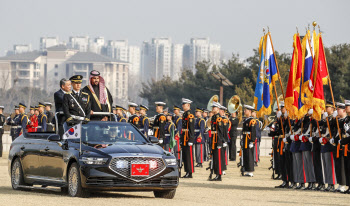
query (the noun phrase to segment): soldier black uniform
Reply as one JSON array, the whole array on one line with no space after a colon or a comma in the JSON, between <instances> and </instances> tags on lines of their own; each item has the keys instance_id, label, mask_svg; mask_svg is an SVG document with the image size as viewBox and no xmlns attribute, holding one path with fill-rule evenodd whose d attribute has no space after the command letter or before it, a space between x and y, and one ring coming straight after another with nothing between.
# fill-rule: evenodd
<instances>
[{"instance_id":1,"label":"soldier black uniform","mask_svg":"<svg viewBox=\"0 0 350 206\"><path fill-rule=\"evenodd\" d=\"M20 113L18 118L17 118L16 122L15 122L17 126L17 130L16 132L17 136L16 138L22 134L26 132L26 128L28 123L28 117L25 113L26 105L22 104L24 103L19 103L19 111Z\"/></svg>"},{"instance_id":2,"label":"soldier black uniform","mask_svg":"<svg viewBox=\"0 0 350 206\"><path fill-rule=\"evenodd\" d=\"M44 112L45 104L40 102L39 101L39 106L38 104L39 109L38 122L37 132L46 132L47 130L47 117Z\"/></svg>"},{"instance_id":3,"label":"soldier black uniform","mask_svg":"<svg viewBox=\"0 0 350 206\"><path fill-rule=\"evenodd\" d=\"M51 108L52 104L49 102L45 102L45 105L46 109L45 114L47 118L47 126L46 131L51 132L53 132L55 129L55 127L53 123L54 117L54 115L52 111L51 112ZM50 109L47 108L49 107Z\"/></svg>"},{"instance_id":4,"label":"soldier black uniform","mask_svg":"<svg viewBox=\"0 0 350 206\"><path fill-rule=\"evenodd\" d=\"M140 122L140 120L138 116L137 116L135 112L136 112L135 110L138 105L134 103L130 102L129 103L129 111L131 114L129 117L128 122L132 124L138 128L140 128L141 127Z\"/></svg>"},{"instance_id":5,"label":"soldier black uniform","mask_svg":"<svg viewBox=\"0 0 350 206\"><path fill-rule=\"evenodd\" d=\"M73 89L71 92L64 94L63 110L66 118L66 126L65 130L69 128L68 127L67 124L71 125L77 123L77 121L90 121L91 104L89 95L81 90L80 89L79 84L81 85L83 77L80 75L77 75L73 76L69 79L72 83ZM79 90L75 91L74 87L79 88Z\"/></svg>"},{"instance_id":6,"label":"soldier black uniform","mask_svg":"<svg viewBox=\"0 0 350 206\"><path fill-rule=\"evenodd\" d=\"M181 145L183 153L183 157L184 169L186 173L186 175L182 177L184 178L192 178L192 173L194 173L194 161L193 144L195 139L194 136L194 129L195 119L193 114L191 114L190 108L184 112L182 119L182 132L180 138ZM182 98L182 103L184 108L184 104L191 104L192 102L191 100Z\"/></svg>"},{"instance_id":7,"label":"soldier black uniform","mask_svg":"<svg viewBox=\"0 0 350 206\"><path fill-rule=\"evenodd\" d=\"M180 114L181 108L177 106L175 104L173 108L175 115L174 113L173 121L175 124L175 136L176 146L174 148L174 154L178 161L180 161L181 155L180 137L181 132L182 128L182 119ZM178 113L178 115L175 114Z\"/></svg>"},{"instance_id":8,"label":"soldier black uniform","mask_svg":"<svg viewBox=\"0 0 350 206\"><path fill-rule=\"evenodd\" d=\"M147 106L142 105L138 106L140 107L140 131L144 134L146 135L144 136L148 136L149 124L149 118L147 116L146 112L149 110Z\"/></svg>"},{"instance_id":9,"label":"soldier black uniform","mask_svg":"<svg viewBox=\"0 0 350 206\"><path fill-rule=\"evenodd\" d=\"M204 157L205 151L204 147L205 139L204 135L205 129L205 120L200 116L201 117L196 117L195 126L195 148L196 160L197 164L196 167L203 167L202 165L204 161ZM197 108L196 111L196 116L197 116L197 112L202 113L203 113L203 110L199 108Z\"/></svg>"},{"instance_id":10,"label":"soldier black uniform","mask_svg":"<svg viewBox=\"0 0 350 206\"><path fill-rule=\"evenodd\" d=\"M0 106L0 157L2 157L3 145L2 141L2 137L4 133L4 127L3 129L6 119L5 121L5 116L2 114L4 109L4 106Z\"/></svg>"},{"instance_id":11,"label":"soldier black uniform","mask_svg":"<svg viewBox=\"0 0 350 206\"><path fill-rule=\"evenodd\" d=\"M127 122L126 118L124 118L123 114L123 110L125 110L122 106L116 105L115 107L117 111L117 122Z\"/></svg>"},{"instance_id":12,"label":"soldier black uniform","mask_svg":"<svg viewBox=\"0 0 350 206\"><path fill-rule=\"evenodd\" d=\"M160 108L161 108L158 112L157 110L158 114L154 117L153 130L153 135L159 139L160 146L163 147L163 145L165 137L165 131L166 117L163 113L162 107L166 105L164 102L155 102L156 106Z\"/></svg>"},{"instance_id":13,"label":"soldier black uniform","mask_svg":"<svg viewBox=\"0 0 350 206\"><path fill-rule=\"evenodd\" d=\"M20 113L19 115L19 107L17 106L15 106L15 113L13 118L12 119L9 115L9 117L7 117L6 124L10 126L11 126L10 129L10 136L12 137L12 141L14 141L17 137L18 135L16 134L17 130L17 127L16 122L19 117Z\"/></svg>"},{"instance_id":14,"label":"soldier black uniform","mask_svg":"<svg viewBox=\"0 0 350 206\"><path fill-rule=\"evenodd\" d=\"M175 125L172 120L171 118L170 120L168 119L172 117L172 113L170 112L168 112L167 116L167 120L165 126L165 134L164 145L163 149L166 151L172 152L172 149L174 145L171 145L172 138L174 138L175 130Z\"/></svg>"},{"instance_id":15,"label":"soldier black uniform","mask_svg":"<svg viewBox=\"0 0 350 206\"><path fill-rule=\"evenodd\" d=\"M237 128L239 123L239 119L236 117L231 116L229 119L229 120L231 124L231 128L229 132L230 141L229 144L229 160L234 161L236 161L236 157L237 151L236 142L238 134Z\"/></svg>"}]
</instances>

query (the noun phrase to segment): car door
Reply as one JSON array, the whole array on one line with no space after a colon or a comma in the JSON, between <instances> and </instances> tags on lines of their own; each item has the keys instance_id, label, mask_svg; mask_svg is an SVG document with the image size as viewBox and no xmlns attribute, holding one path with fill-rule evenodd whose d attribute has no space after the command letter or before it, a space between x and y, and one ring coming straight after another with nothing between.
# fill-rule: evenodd
<instances>
[{"instance_id":1,"label":"car door","mask_svg":"<svg viewBox=\"0 0 350 206\"><path fill-rule=\"evenodd\" d=\"M47 139L45 145L41 148L40 155L40 160L42 163L42 175L45 179L53 181L57 181L60 182L64 180L63 177L66 167L66 160L63 158L67 157L67 151L69 150L63 150L61 146L60 146L54 141L49 141Z\"/></svg>"},{"instance_id":2,"label":"car door","mask_svg":"<svg viewBox=\"0 0 350 206\"><path fill-rule=\"evenodd\" d=\"M34 137L30 137L32 138L25 138L24 141L19 144L19 145L21 152L21 158L22 168L24 175L25 178L29 178L34 179L40 176L41 174L41 162L39 161L40 155L40 150L43 145L43 141Z\"/></svg>"}]
</instances>

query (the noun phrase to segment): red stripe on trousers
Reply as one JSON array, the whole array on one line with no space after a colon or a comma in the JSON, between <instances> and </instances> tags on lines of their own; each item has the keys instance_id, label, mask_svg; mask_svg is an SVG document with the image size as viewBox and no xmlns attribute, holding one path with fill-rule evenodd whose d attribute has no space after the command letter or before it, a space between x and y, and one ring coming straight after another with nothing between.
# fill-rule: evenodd
<instances>
[{"instance_id":1,"label":"red stripe on trousers","mask_svg":"<svg viewBox=\"0 0 350 206\"><path fill-rule=\"evenodd\" d=\"M302 152L302 157L303 169L304 183L306 183L306 177L305 170L303 157L303 153Z\"/></svg>"},{"instance_id":2,"label":"red stripe on trousers","mask_svg":"<svg viewBox=\"0 0 350 206\"><path fill-rule=\"evenodd\" d=\"M192 174L194 172L193 161L193 151L192 153L193 149L192 151L192 146L190 146L190 152L191 162L191 166Z\"/></svg>"},{"instance_id":3,"label":"red stripe on trousers","mask_svg":"<svg viewBox=\"0 0 350 206\"><path fill-rule=\"evenodd\" d=\"M220 176L222 172L221 169L221 150L219 147L218 152L219 166L219 174Z\"/></svg>"},{"instance_id":4,"label":"red stripe on trousers","mask_svg":"<svg viewBox=\"0 0 350 206\"><path fill-rule=\"evenodd\" d=\"M335 171L334 173L335 170L334 165L333 152L330 152L331 156L331 161L332 169L332 173L333 185L337 184L335 182Z\"/></svg>"},{"instance_id":5,"label":"red stripe on trousers","mask_svg":"<svg viewBox=\"0 0 350 206\"><path fill-rule=\"evenodd\" d=\"M201 159L201 163L203 163L203 144L201 144L200 149Z\"/></svg>"},{"instance_id":6,"label":"red stripe on trousers","mask_svg":"<svg viewBox=\"0 0 350 206\"><path fill-rule=\"evenodd\" d=\"M227 152L228 150L226 148L225 155L225 165L228 165L227 158Z\"/></svg>"},{"instance_id":7,"label":"red stripe on trousers","mask_svg":"<svg viewBox=\"0 0 350 206\"><path fill-rule=\"evenodd\" d=\"M257 139L255 140L255 144L256 158L256 162L258 162L258 152L257 143Z\"/></svg>"},{"instance_id":8,"label":"red stripe on trousers","mask_svg":"<svg viewBox=\"0 0 350 206\"><path fill-rule=\"evenodd\" d=\"M177 150L178 154L178 156L177 154L179 160L180 158L180 149L179 140L175 140L177 141L177 145L178 151Z\"/></svg>"}]
</instances>

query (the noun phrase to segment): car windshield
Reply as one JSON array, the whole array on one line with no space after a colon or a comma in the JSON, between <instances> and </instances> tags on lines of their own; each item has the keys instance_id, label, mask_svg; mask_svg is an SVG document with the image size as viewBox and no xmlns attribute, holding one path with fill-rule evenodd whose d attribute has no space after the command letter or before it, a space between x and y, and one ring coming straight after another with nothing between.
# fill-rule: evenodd
<instances>
[{"instance_id":1,"label":"car windshield","mask_svg":"<svg viewBox=\"0 0 350 206\"><path fill-rule=\"evenodd\" d=\"M143 135L129 123L108 122L100 121L92 121L82 125L82 132L81 134L82 142L90 144L126 144L130 143L137 144L142 144L149 143Z\"/></svg>"}]
</instances>

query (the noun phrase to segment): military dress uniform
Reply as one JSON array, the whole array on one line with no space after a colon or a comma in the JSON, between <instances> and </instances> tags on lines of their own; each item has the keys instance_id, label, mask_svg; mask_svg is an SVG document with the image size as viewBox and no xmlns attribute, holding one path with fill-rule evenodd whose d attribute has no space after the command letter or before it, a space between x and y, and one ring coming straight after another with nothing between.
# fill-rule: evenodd
<instances>
[{"instance_id":1,"label":"military dress uniform","mask_svg":"<svg viewBox=\"0 0 350 206\"><path fill-rule=\"evenodd\" d=\"M40 113L39 112L38 119L38 123L37 132L46 132L47 130L47 117L44 112ZM39 103L39 107L45 107L45 104L44 104L40 102Z\"/></svg>"},{"instance_id":2,"label":"military dress uniform","mask_svg":"<svg viewBox=\"0 0 350 206\"><path fill-rule=\"evenodd\" d=\"M20 114L15 114L13 118L9 117L7 118L6 123L6 124L10 126L10 135L12 139L13 142L17 137L18 136L17 131L17 124L16 124L18 117L19 119ZM17 106L15 106L15 110L17 110L20 108Z\"/></svg>"},{"instance_id":3,"label":"military dress uniform","mask_svg":"<svg viewBox=\"0 0 350 206\"><path fill-rule=\"evenodd\" d=\"M174 148L174 154L177 160L180 160L181 156L180 154L181 152L180 137L182 130L182 119L180 115L176 115L174 116L175 130L175 138L176 144ZM178 106L174 106L174 110L176 109L181 110Z\"/></svg>"},{"instance_id":4,"label":"military dress uniform","mask_svg":"<svg viewBox=\"0 0 350 206\"><path fill-rule=\"evenodd\" d=\"M248 117L244 120L243 125L243 127L242 132L243 136L241 144L242 148L243 165L245 173L245 176L253 176L252 172L254 172L254 145L256 138L256 124L258 124L256 120L252 117ZM248 109L250 107L244 106Z\"/></svg>"},{"instance_id":5,"label":"military dress uniform","mask_svg":"<svg viewBox=\"0 0 350 206\"><path fill-rule=\"evenodd\" d=\"M194 161L193 144L195 140L195 132L194 134L195 120L194 116L189 110L184 112L182 119L182 132L180 138L181 145L183 156L184 169L186 173L185 177L189 177L192 178L192 173L194 173Z\"/></svg>"},{"instance_id":6,"label":"military dress uniform","mask_svg":"<svg viewBox=\"0 0 350 206\"><path fill-rule=\"evenodd\" d=\"M148 137L149 123L149 119L146 114L144 114L140 116L140 131L147 137ZM144 106L145 105L140 105L140 110L145 110L147 112L149 110L148 107Z\"/></svg>"},{"instance_id":7,"label":"military dress uniform","mask_svg":"<svg viewBox=\"0 0 350 206\"><path fill-rule=\"evenodd\" d=\"M127 122L126 118L122 115L117 114L116 117L117 115L117 122ZM125 110L122 106L117 105L116 104L115 109L118 110L124 111Z\"/></svg>"},{"instance_id":8,"label":"military dress uniform","mask_svg":"<svg viewBox=\"0 0 350 206\"><path fill-rule=\"evenodd\" d=\"M20 116L18 117L15 123L17 126L17 130L16 132L17 136L16 138L21 135L21 134L26 133L27 123L28 125L29 120L27 115L24 112L18 115ZM20 103L19 106L20 107L24 108L25 110L26 106L22 103Z\"/></svg>"},{"instance_id":9,"label":"military dress uniform","mask_svg":"<svg viewBox=\"0 0 350 206\"><path fill-rule=\"evenodd\" d=\"M279 146L279 142L278 125L279 125L277 119L268 126L270 128L269 131L268 136L272 138L272 155L273 167L275 175L277 175L277 178L275 179L279 179L281 176L281 171L279 155L279 151L278 150Z\"/></svg>"},{"instance_id":10,"label":"military dress uniform","mask_svg":"<svg viewBox=\"0 0 350 206\"><path fill-rule=\"evenodd\" d=\"M276 159L279 161L277 165L278 167L278 173L281 177L283 182L282 184L276 187L277 188L284 188L289 186L289 180L287 172L286 155L286 147L288 143L286 140L286 135L288 132L285 123L287 122L282 115L282 111L278 111L277 118L275 126L275 129L277 138L275 150L277 151L273 154L276 154Z\"/></svg>"},{"instance_id":11,"label":"military dress uniform","mask_svg":"<svg viewBox=\"0 0 350 206\"><path fill-rule=\"evenodd\" d=\"M27 132L31 133L32 132L37 132L38 122L38 117L34 114L32 115L30 115L29 118L29 122L27 126ZM35 110L35 107L31 107L31 110Z\"/></svg>"},{"instance_id":12,"label":"military dress uniform","mask_svg":"<svg viewBox=\"0 0 350 206\"><path fill-rule=\"evenodd\" d=\"M158 113L154 118L153 128L153 132L154 136L158 138L159 139L159 143L163 148L163 145L165 137L165 132L166 116L162 113ZM156 102L156 105L160 105L163 106L166 104L162 102Z\"/></svg>"},{"instance_id":13,"label":"military dress uniform","mask_svg":"<svg viewBox=\"0 0 350 206\"><path fill-rule=\"evenodd\" d=\"M344 118L344 123L342 127L340 127L342 132L342 139L338 140L338 145L339 143L342 148L343 146L344 154L344 164L345 170L346 186L348 186L348 188L344 193L350 194L350 153L349 149L350 143L350 116L346 116L348 117Z\"/></svg>"},{"instance_id":14,"label":"military dress uniform","mask_svg":"<svg viewBox=\"0 0 350 206\"><path fill-rule=\"evenodd\" d=\"M303 162L302 153L300 150L301 143L300 139L302 136L301 137L302 120L295 119L294 124L293 130L294 134L290 136L291 141L292 139L290 150L292 152L293 160L292 158L293 165L293 169L294 183L299 183L299 185L295 188L297 189L301 189L305 188L304 182L303 167Z\"/></svg>"},{"instance_id":15,"label":"military dress uniform","mask_svg":"<svg viewBox=\"0 0 350 206\"><path fill-rule=\"evenodd\" d=\"M204 135L205 129L205 121L201 116L200 118L196 118L195 125L195 131L194 129L195 135L195 152L196 160L197 164L196 167L202 167L202 163L204 162L204 155L205 151L204 149L205 139Z\"/></svg>"},{"instance_id":16,"label":"military dress uniform","mask_svg":"<svg viewBox=\"0 0 350 206\"><path fill-rule=\"evenodd\" d=\"M53 132L55 129L55 125L53 124L54 116L53 112L51 111L45 111L45 114L47 118L47 127L46 131L51 132ZM45 102L45 106L50 106L50 108L52 104L48 102Z\"/></svg>"},{"instance_id":17,"label":"military dress uniform","mask_svg":"<svg viewBox=\"0 0 350 206\"><path fill-rule=\"evenodd\" d=\"M226 116L221 116L222 120L224 132L224 143L222 149L221 149L223 160L224 165L223 170L227 170L228 160L228 153L227 155L228 149L228 144L230 141L229 136L229 132L230 122ZM222 106L225 111L226 109L227 108Z\"/></svg>"},{"instance_id":18,"label":"military dress uniform","mask_svg":"<svg viewBox=\"0 0 350 206\"><path fill-rule=\"evenodd\" d=\"M174 138L175 130L175 125L172 121L172 120L168 121L167 121L165 125L165 135L164 144L163 148L165 151L172 152L171 144L169 143L171 143L171 139Z\"/></svg>"},{"instance_id":19,"label":"military dress uniform","mask_svg":"<svg viewBox=\"0 0 350 206\"><path fill-rule=\"evenodd\" d=\"M0 114L0 157L2 157L3 146L2 137L4 133L4 125L6 122L5 116L2 114ZM4 110L4 106L0 106L0 109L3 110Z\"/></svg>"},{"instance_id":20,"label":"military dress uniform","mask_svg":"<svg viewBox=\"0 0 350 206\"><path fill-rule=\"evenodd\" d=\"M230 140L228 150L229 148L229 160L234 161L236 161L237 150L236 143L237 138L238 134L238 132L237 128L239 123L239 119L236 117L232 117L232 115L229 119L230 123L231 123L231 127L229 132L229 136Z\"/></svg>"}]
</instances>

